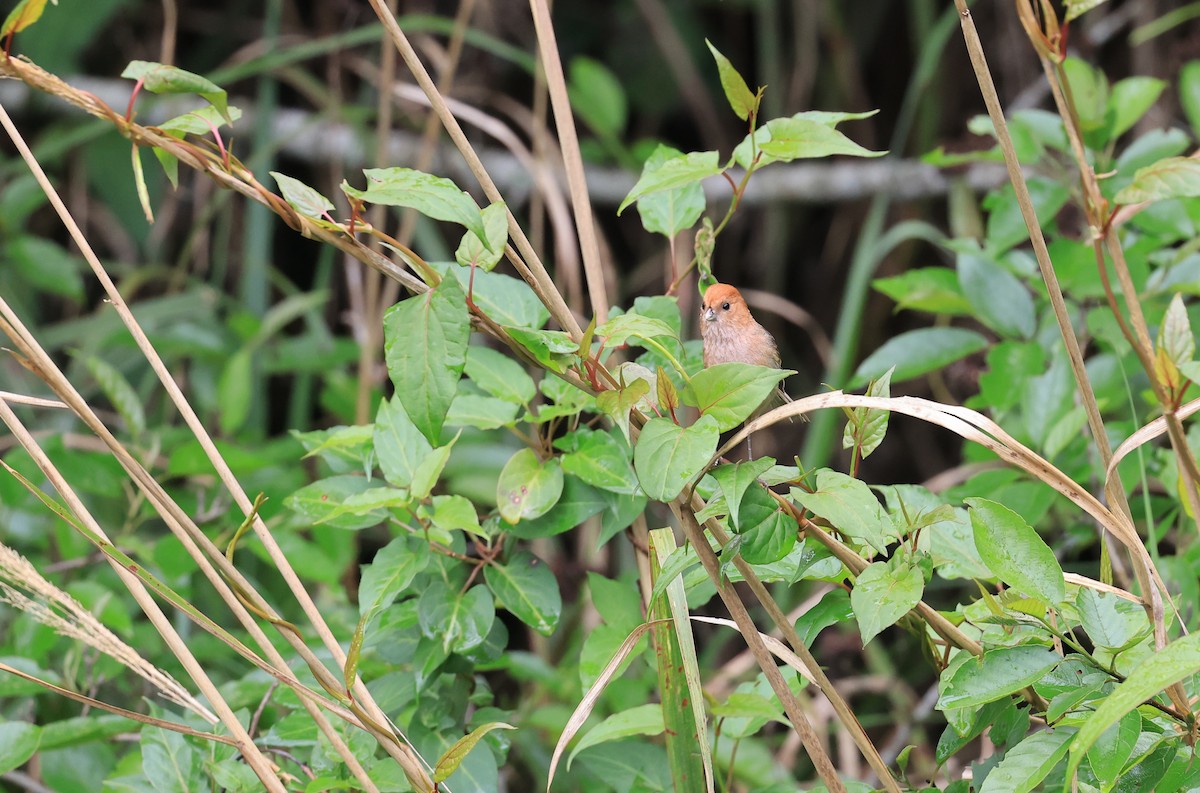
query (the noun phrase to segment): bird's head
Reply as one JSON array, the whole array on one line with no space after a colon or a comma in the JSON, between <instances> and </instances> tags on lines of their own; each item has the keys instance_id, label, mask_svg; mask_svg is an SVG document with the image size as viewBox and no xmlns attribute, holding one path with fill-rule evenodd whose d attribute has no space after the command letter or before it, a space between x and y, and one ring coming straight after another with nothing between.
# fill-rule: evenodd
<instances>
[{"instance_id":1,"label":"bird's head","mask_svg":"<svg viewBox=\"0 0 1200 793\"><path fill-rule=\"evenodd\" d=\"M737 289L727 284L718 283L709 287L704 294L701 310L701 318L706 322L719 322L725 324L739 324L750 318L749 311L745 301Z\"/></svg>"}]
</instances>

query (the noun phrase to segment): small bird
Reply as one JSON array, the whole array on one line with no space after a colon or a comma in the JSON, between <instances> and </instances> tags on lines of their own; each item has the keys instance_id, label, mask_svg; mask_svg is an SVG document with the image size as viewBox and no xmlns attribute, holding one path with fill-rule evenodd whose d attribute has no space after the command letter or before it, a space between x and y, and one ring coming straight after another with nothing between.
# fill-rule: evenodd
<instances>
[{"instance_id":1,"label":"small bird","mask_svg":"<svg viewBox=\"0 0 1200 793\"><path fill-rule=\"evenodd\" d=\"M703 361L705 368L724 363L743 363L780 369L780 356L773 336L753 318L743 297L737 289L728 284L718 283L708 287L704 295L701 310L701 332L703 343ZM781 386L750 415L749 422L780 404L792 401Z\"/></svg>"}]
</instances>

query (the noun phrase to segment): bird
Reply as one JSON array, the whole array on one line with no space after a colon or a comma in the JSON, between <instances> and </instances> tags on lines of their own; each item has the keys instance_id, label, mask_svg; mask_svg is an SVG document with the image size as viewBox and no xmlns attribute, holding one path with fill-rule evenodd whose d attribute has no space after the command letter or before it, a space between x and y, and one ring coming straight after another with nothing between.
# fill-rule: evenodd
<instances>
[{"instance_id":1,"label":"bird","mask_svg":"<svg viewBox=\"0 0 1200 793\"><path fill-rule=\"evenodd\" d=\"M781 359L774 337L753 318L744 298L735 287L724 283L717 283L708 287L704 294L700 314L703 349L703 364L705 368L725 363L742 363L780 369ZM777 406L793 400L780 385L747 419L751 421Z\"/></svg>"}]
</instances>

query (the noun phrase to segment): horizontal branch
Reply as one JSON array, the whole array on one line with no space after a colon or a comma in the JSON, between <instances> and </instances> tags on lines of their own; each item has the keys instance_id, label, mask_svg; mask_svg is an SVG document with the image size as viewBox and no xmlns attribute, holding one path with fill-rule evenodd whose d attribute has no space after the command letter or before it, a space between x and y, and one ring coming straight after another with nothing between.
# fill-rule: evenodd
<instances>
[{"instance_id":1,"label":"horizontal branch","mask_svg":"<svg viewBox=\"0 0 1200 793\"><path fill-rule=\"evenodd\" d=\"M742 200L751 204L785 201L805 203L849 202L886 192L903 201L945 196L951 180L940 168L912 159L888 157L875 160L846 160L774 165L755 174ZM305 162L323 163L338 160L351 169L374 163L374 143L369 129L331 120L318 113L282 108L272 112L272 135L286 155ZM500 188L515 203L524 200L534 183L525 166L507 151L494 147L479 147L480 157ZM616 207L633 187L638 175L618 167L587 165L586 174L589 195L596 204ZM79 76L67 81L72 85L89 92L111 107L126 107L134 84L130 81ZM143 94L139 99L139 122L155 125L196 107L199 100L154 99ZM390 137L387 159L396 164L413 163L422 142L419 135L396 130ZM448 144L439 148L431 169L465 184L473 182L459 154ZM965 179L974 190L986 190L1004 183L1006 176L1002 166L982 164L965 169ZM20 81L0 82L0 103L17 114L31 104L31 90ZM234 130L250 131L254 128L254 101L242 97L231 102L244 112ZM710 201L728 200L732 188L725 180L711 179L704 185ZM54 101L38 110L66 114L68 106ZM566 180L559 166L555 173L565 190ZM737 184L741 173L739 168L731 174Z\"/></svg>"}]
</instances>

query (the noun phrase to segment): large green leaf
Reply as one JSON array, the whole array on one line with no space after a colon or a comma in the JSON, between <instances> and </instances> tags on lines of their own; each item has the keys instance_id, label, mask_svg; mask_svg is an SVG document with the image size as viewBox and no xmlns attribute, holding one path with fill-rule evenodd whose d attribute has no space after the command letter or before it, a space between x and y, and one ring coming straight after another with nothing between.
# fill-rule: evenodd
<instances>
[{"instance_id":1,"label":"large green leaf","mask_svg":"<svg viewBox=\"0 0 1200 793\"><path fill-rule=\"evenodd\" d=\"M0 773L7 773L24 765L34 754L38 749L41 737L42 727L19 721L0 723Z\"/></svg>"},{"instance_id":2,"label":"large green leaf","mask_svg":"<svg viewBox=\"0 0 1200 793\"><path fill-rule=\"evenodd\" d=\"M1030 338L1036 329L1035 306L1029 291L1017 278L994 261L973 253L959 254L957 262L958 277L964 294L972 305L978 318L995 331L1007 337Z\"/></svg>"},{"instance_id":3,"label":"large green leaf","mask_svg":"<svg viewBox=\"0 0 1200 793\"><path fill-rule=\"evenodd\" d=\"M408 168L394 167L363 170L368 186L364 191L354 188L344 180L341 187L348 196L368 203L411 208L432 219L458 223L473 232L491 250L482 214L474 200L450 180Z\"/></svg>"},{"instance_id":4,"label":"large green leaf","mask_svg":"<svg viewBox=\"0 0 1200 793\"><path fill-rule=\"evenodd\" d=\"M1174 157L1164 159L1138 170L1132 183L1117 193L1115 201L1121 204L1131 204L1158 201L1175 198L1200 196L1200 161L1189 157Z\"/></svg>"},{"instance_id":5,"label":"large green leaf","mask_svg":"<svg viewBox=\"0 0 1200 793\"><path fill-rule=\"evenodd\" d=\"M156 727L143 727L141 734L142 767L145 774L153 783L153 789L159 793L187 793L208 787L201 756L182 734Z\"/></svg>"},{"instance_id":6,"label":"large green leaf","mask_svg":"<svg viewBox=\"0 0 1200 793\"><path fill-rule=\"evenodd\" d=\"M989 341L978 332L962 328L945 327L941 328L923 328L902 333L892 338L881 346L859 365L850 383L850 387L858 387L881 376L892 367L896 368L891 378L894 383L902 382L939 369L966 356L985 349Z\"/></svg>"},{"instance_id":7,"label":"large green leaf","mask_svg":"<svg viewBox=\"0 0 1200 793\"><path fill-rule=\"evenodd\" d=\"M755 483L744 495L739 512L740 521L737 527L740 554L748 563L762 565L771 564L787 556L795 545L798 532L798 525L794 518L783 510L763 485Z\"/></svg>"},{"instance_id":8,"label":"large green leaf","mask_svg":"<svg viewBox=\"0 0 1200 793\"><path fill-rule=\"evenodd\" d=\"M557 503L563 491L564 478L560 461L556 457L542 462L532 449L525 448L518 451L504 466L497 482L497 502L500 515L507 523L514 524L519 521L533 519L545 514Z\"/></svg>"},{"instance_id":9,"label":"large green leaf","mask_svg":"<svg viewBox=\"0 0 1200 793\"><path fill-rule=\"evenodd\" d=\"M318 523L341 529L354 530L376 525L386 518L386 509L380 508L361 513L346 509L345 504L347 500L371 490L373 486L364 476L340 475L319 480L289 495L284 501L284 505L312 523Z\"/></svg>"},{"instance_id":10,"label":"large green leaf","mask_svg":"<svg viewBox=\"0 0 1200 793\"><path fill-rule=\"evenodd\" d=\"M819 119L800 114L791 117L774 119L757 129L753 135L753 142L749 134L735 149L733 155L736 162L744 168L749 168L757 154L759 167L774 162L789 162L796 159L825 157L836 154L863 157L880 157L888 152L868 150L848 138L823 117Z\"/></svg>"},{"instance_id":11,"label":"large green leaf","mask_svg":"<svg viewBox=\"0 0 1200 793\"><path fill-rule=\"evenodd\" d=\"M440 579L432 582L421 595L418 601L418 618L423 634L428 638L438 641L446 652L463 652L477 646L483 642L491 628L495 618L495 609L492 594L486 586L474 586L463 595Z\"/></svg>"},{"instance_id":12,"label":"large green leaf","mask_svg":"<svg viewBox=\"0 0 1200 793\"><path fill-rule=\"evenodd\" d=\"M741 503L749 488L761 476L775 464L775 459L767 457L763 457L748 461L719 465L710 472L721 488L732 524L736 526L740 523L739 514Z\"/></svg>"},{"instance_id":13,"label":"large green leaf","mask_svg":"<svg viewBox=\"0 0 1200 793\"><path fill-rule=\"evenodd\" d=\"M429 545L425 541L411 537L397 537L377 552L371 563L362 566L362 572L358 595L361 614L365 615L373 611L385 609L406 592L416 575L424 570L430 559Z\"/></svg>"},{"instance_id":14,"label":"large green leaf","mask_svg":"<svg viewBox=\"0 0 1200 793\"><path fill-rule=\"evenodd\" d=\"M466 353L465 373L475 384L494 397L519 405L527 405L536 395L536 385L521 364L501 352L479 345L470 345Z\"/></svg>"},{"instance_id":15,"label":"large green leaf","mask_svg":"<svg viewBox=\"0 0 1200 793\"><path fill-rule=\"evenodd\" d=\"M548 566L532 554L523 551L516 554L505 563L488 565L484 570L485 580L500 605L533 629L545 635L551 635L557 627L562 607L562 601L557 580Z\"/></svg>"},{"instance_id":16,"label":"large green leaf","mask_svg":"<svg viewBox=\"0 0 1200 793\"><path fill-rule=\"evenodd\" d=\"M665 418L652 418L643 428L634 451L634 467L643 489L650 498L663 502L673 500L704 468L715 451L720 431L715 419L703 415L698 421L686 429Z\"/></svg>"},{"instance_id":17,"label":"large green leaf","mask_svg":"<svg viewBox=\"0 0 1200 793\"><path fill-rule=\"evenodd\" d=\"M972 313L972 305L964 296L956 272L950 268L939 266L911 269L900 275L873 280L871 286L896 301L898 310L908 309L946 315L968 315Z\"/></svg>"},{"instance_id":18,"label":"large green leaf","mask_svg":"<svg viewBox=\"0 0 1200 793\"><path fill-rule=\"evenodd\" d=\"M204 77L176 67L154 62L135 60L130 62L121 75L124 78L142 81L143 88L155 94L195 94L203 98L216 108L226 120L232 122L228 110L226 91Z\"/></svg>"},{"instance_id":19,"label":"large green leaf","mask_svg":"<svg viewBox=\"0 0 1200 793\"><path fill-rule=\"evenodd\" d=\"M1052 605L1061 604L1065 597L1065 584L1062 570L1053 552L1037 533L1020 515L1001 504L986 499L973 498L965 500L969 507L976 547L981 557L995 575L1007 584Z\"/></svg>"},{"instance_id":20,"label":"large green leaf","mask_svg":"<svg viewBox=\"0 0 1200 793\"><path fill-rule=\"evenodd\" d=\"M767 400L784 378L796 372L787 370L741 363L724 363L711 366L697 373L683 390L683 399L686 404L696 407L705 415L714 418L720 431L726 431L739 425Z\"/></svg>"},{"instance_id":21,"label":"large green leaf","mask_svg":"<svg viewBox=\"0 0 1200 793\"><path fill-rule=\"evenodd\" d=\"M425 294L406 299L389 309L384 318L386 363L397 394L412 422L432 444L437 445L446 414L455 395L457 383L464 368L469 336L469 318L464 295L456 279L444 277L439 285Z\"/></svg>"},{"instance_id":22,"label":"large green leaf","mask_svg":"<svg viewBox=\"0 0 1200 793\"><path fill-rule=\"evenodd\" d=\"M562 465L565 472L574 475L591 486L631 496L639 491L637 481L631 466L630 453L623 439L609 432L583 428L563 438L564 444L555 443L558 447L568 451L562 458Z\"/></svg>"},{"instance_id":23,"label":"large green leaf","mask_svg":"<svg viewBox=\"0 0 1200 793\"><path fill-rule=\"evenodd\" d=\"M1061 728L1054 730L1043 730L1030 735L1006 752L1003 758L988 774L979 793L1029 793L1034 790L1066 754L1069 744L1075 733L1071 728Z\"/></svg>"},{"instance_id":24,"label":"large green leaf","mask_svg":"<svg viewBox=\"0 0 1200 793\"><path fill-rule=\"evenodd\" d=\"M661 191L686 187L693 184L698 184L704 179L718 174L723 171L716 151L694 152L646 165L640 178L618 208L618 215L633 202L644 196Z\"/></svg>"},{"instance_id":25,"label":"large green leaf","mask_svg":"<svg viewBox=\"0 0 1200 793\"><path fill-rule=\"evenodd\" d=\"M1178 681L1200 672L1200 633L1193 633L1169 644L1164 648L1146 657L1100 705L1080 729L1071 745L1065 789L1069 789L1069 782L1090 748L1107 730L1124 716Z\"/></svg>"},{"instance_id":26,"label":"large green leaf","mask_svg":"<svg viewBox=\"0 0 1200 793\"><path fill-rule=\"evenodd\" d=\"M375 455L387 481L395 486L405 488L410 486L422 463L432 451L433 447L412 421L398 396L382 403L375 417L373 438Z\"/></svg>"},{"instance_id":27,"label":"large green leaf","mask_svg":"<svg viewBox=\"0 0 1200 793\"><path fill-rule=\"evenodd\" d=\"M742 76L733 65L707 38L705 41L716 62L721 83L728 101L731 107L740 119L747 121L752 113L756 113L758 106L758 97L750 90Z\"/></svg>"},{"instance_id":28,"label":"large green leaf","mask_svg":"<svg viewBox=\"0 0 1200 793\"><path fill-rule=\"evenodd\" d=\"M796 487L791 490L792 498L807 509L827 520L840 531L848 536L862 540L881 553L885 552L889 537L894 533L891 519L868 486L859 480L830 469L821 469L816 473L816 488L811 493Z\"/></svg>"},{"instance_id":29,"label":"large green leaf","mask_svg":"<svg viewBox=\"0 0 1200 793\"><path fill-rule=\"evenodd\" d=\"M576 56L569 62L568 93L572 109L592 130L602 137L615 138L625 129L628 113L628 104L622 84L607 66L596 60L582 56Z\"/></svg>"},{"instance_id":30,"label":"large green leaf","mask_svg":"<svg viewBox=\"0 0 1200 793\"><path fill-rule=\"evenodd\" d=\"M574 758L579 752L602 743L638 735L656 736L664 731L664 721L662 707L658 702L635 706L611 715L583 736L573 749L569 756L567 765L569 769Z\"/></svg>"},{"instance_id":31,"label":"large green leaf","mask_svg":"<svg viewBox=\"0 0 1200 793\"><path fill-rule=\"evenodd\" d=\"M637 210L646 231L672 237L680 231L694 225L706 207L706 198L702 187L698 182L646 195L637 200ZM647 168L656 168L669 159L683 156L682 152L661 143L646 161Z\"/></svg>"},{"instance_id":32,"label":"large green leaf","mask_svg":"<svg viewBox=\"0 0 1200 793\"><path fill-rule=\"evenodd\" d=\"M473 299L479 309L498 324L523 328L541 328L550 317L549 312L528 284L518 278L506 274L476 269L473 278ZM464 293L472 283L471 269L443 263L431 265L444 276L450 276L457 280Z\"/></svg>"},{"instance_id":33,"label":"large green leaf","mask_svg":"<svg viewBox=\"0 0 1200 793\"><path fill-rule=\"evenodd\" d=\"M862 571L855 580L850 599L857 620L864 645L884 629L893 624L915 607L920 600L924 587L924 578L919 568L910 564L890 565L884 562L875 562Z\"/></svg>"},{"instance_id":34,"label":"large green leaf","mask_svg":"<svg viewBox=\"0 0 1200 793\"><path fill-rule=\"evenodd\" d=\"M947 667L940 684L939 710L976 707L1012 694L1032 684L1049 672L1062 661L1061 657L1046 647L1023 645L988 650L982 659L968 658L960 665Z\"/></svg>"}]
</instances>

